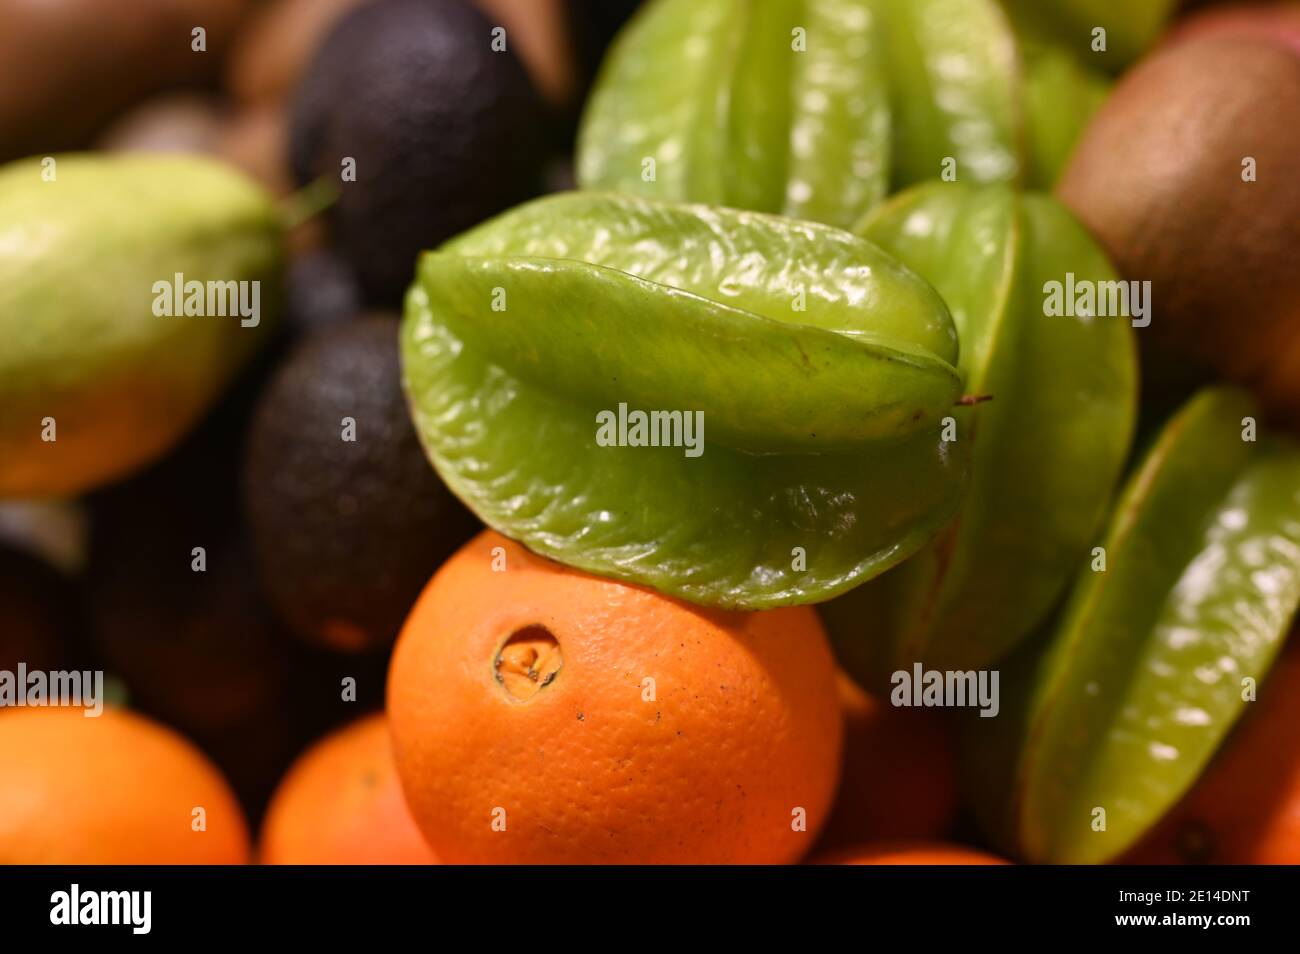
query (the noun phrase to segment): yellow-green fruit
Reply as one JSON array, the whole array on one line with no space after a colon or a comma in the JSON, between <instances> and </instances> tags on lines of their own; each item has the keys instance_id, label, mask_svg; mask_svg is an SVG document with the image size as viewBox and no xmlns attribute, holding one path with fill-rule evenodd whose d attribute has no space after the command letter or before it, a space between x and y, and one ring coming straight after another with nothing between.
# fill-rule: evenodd
<instances>
[{"instance_id":1,"label":"yellow-green fruit","mask_svg":"<svg viewBox=\"0 0 1300 954\"><path fill-rule=\"evenodd\" d=\"M278 312L282 263L281 231L271 198L251 182L220 163L198 157L127 155L71 155L28 159L0 167L0 497L73 495L126 475L163 454L186 433L268 335Z\"/></svg>"}]
</instances>

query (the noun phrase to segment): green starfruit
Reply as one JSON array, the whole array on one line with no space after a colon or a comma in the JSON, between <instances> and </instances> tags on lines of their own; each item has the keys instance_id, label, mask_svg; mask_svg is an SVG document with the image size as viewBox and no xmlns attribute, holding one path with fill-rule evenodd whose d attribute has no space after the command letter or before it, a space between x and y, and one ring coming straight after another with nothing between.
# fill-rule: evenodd
<instances>
[{"instance_id":1,"label":"green starfruit","mask_svg":"<svg viewBox=\"0 0 1300 954\"><path fill-rule=\"evenodd\" d=\"M1037 188L1049 189L1054 186L1090 120L1108 96L1111 84L1104 75L1082 65L1059 46L1027 42L1023 45L1025 60L1025 80L1023 98L1030 134L1026 157L1028 182Z\"/></svg>"},{"instance_id":2,"label":"green starfruit","mask_svg":"<svg viewBox=\"0 0 1300 954\"><path fill-rule=\"evenodd\" d=\"M262 190L221 163L201 158L140 155L68 155L14 162L0 169L0 495L45 497L79 493L143 467L179 441L271 331L276 318L282 235L274 204ZM188 297L199 286L201 302Z\"/></svg>"},{"instance_id":3,"label":"green starfruit","mask_svg":"<svg viewBox=\"0 0 1300 954\"><path fill-rule=\"evenodd\" d=\"M1019 31L1039 39L1053 42L1068 50L1081 62L1092 68L1114 74L1131 64L1154 42L1178 7L1178 0L1128 0L1120 4L1112 0L1002 0L1004 6Z\"/></svg>"},{"instance_id":4,"label":"green starfruit","mask_svg":"<svg viewBox=\"0 0 1300 954\"><path fill-rule=\"evenodd\" d=\"M1190 788L1245 707L1249 686L1262 680L1284 640L1300 599L1300 448L1255 437L1256 408L1243 393L1218 388L1198 394L1169 422L1125 487L1104 539L1087 563L1042 650L1021 652L1000 679L1004 697L1000 718L964 720L963 758L974 805L985 827L1006 849L1032 862L1101 863L1121 855Z\"/></svg>"},{"instance_id":5,"label":"green starfruit","mask_svg":"<svg viewBox=\"0 0 1300 954\"><path fill-rule=\"evenodd\" d=\"M941 671L983 668L1032 631L1059 598L1100 523L1128 452L1136 417L1137 383L1134 335L1126 316L1045 315L1046 290L1052 282L1109 282L1117 278L1097 245L1058 202L1042 194L1018 194L1005 186L974 187L938 182L910 189L876 209L858 230L933 283L950 307L961 344L960 366L969 394L991 399L955 412L957 441L971 444L971 485L957 518L932 543L905 564L821 607L844 664L866 685L884 687L893 671L910 670L915 662Z\"/></svg>"},{"instance_id":6,"label":"green starfruit","mask_svg":"<svg viewBox=\"0 0 1300 954\"><path fill-rule=\"evenodd\" d=\"M578 145L578 181L584 188L609 189L669 200L721 204L849 227L890 192L943 175L970 183L1020 181L1049 186L1056 170L1039 168L1045 160L1055 162L1063 127L1084 122L1089 108L1079 94L1082 70L1027 71L1009 22L995 0L651 0L625 29L604 64L583 118ZM1029 119L1047 123L1046 129L1025 128Z\"/></svg>"},{"instance_id":7,"label":"green starfruit","mask_svg":"<svg viewBox=\"0 0 1300 954\"><path fill-rule=\"evenodd\" d=\"M668 204L619 195L571 193L532 202L472 230L422 258L407 300L402 335L405 385L424 447L442 478L485 522L538 552L589 571L654 587L698 603L735 608L757 608L825 600L913 554L953 514L964 483L964 452L942 440L941 423L961 393L956 338L947 307L929 285L864 239L825 226L729 209Z\"/></svg>"}]
</instances>

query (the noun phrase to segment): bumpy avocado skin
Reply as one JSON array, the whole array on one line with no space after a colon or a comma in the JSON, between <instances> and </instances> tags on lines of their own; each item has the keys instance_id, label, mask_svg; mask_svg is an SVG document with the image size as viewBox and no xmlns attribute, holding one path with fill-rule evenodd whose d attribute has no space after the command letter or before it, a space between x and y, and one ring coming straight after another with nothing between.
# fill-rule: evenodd
<instances>
[{"instance_id":1,"label":"bumpy avocado skin","mask_svg":"<svg viewBox=\"0 0 1300 954\"><path fill-rule=\"evenodd\" d=\"M397 317L377 315L329 326L310 336L280 369L258 401L245 452L244 501L263 589L282 619L303 639L317 646L352 652L390 647L411 605L442 561L480 528L478 523L442 483L424 456L402 392Z\"/></svg>"},{"instance_id":2,"label":"bumpy avocado skin","mask_svg":"<svg viewBox=\"0 0 1300 954\"><path fill-rule=\"evenodd\" d=\"M506 50L493 50L493 23L471 5L457 0L387 0L383 4L365 5L344 18L322 44L301 82L291 111L290 156L294 173L302 184L324 176L339 186L339 199L328 215L336 244L357 270L370 302L396 308L413 279L417 254L538 192L547 114L506 36Z\"/></svg>"},{"instance_id":3,"label":"bumpy avocado skin","mask_svg":"<svg viewBox=\"0 0 1300 954\"><path fill-rule=\"evenodd\" d=\"M75 495L133 473L173 447L219 397L235 373L272 333L279 305L282 261L281 232L272 201L261 189L223 165L200 157L138 155L110 156L73 155L25 160L0 168L0 497ZM155 314L158 282L173 283L178 272L187 281L260 282L258 324L233 316Z\"/></svg>"}]
</instances>

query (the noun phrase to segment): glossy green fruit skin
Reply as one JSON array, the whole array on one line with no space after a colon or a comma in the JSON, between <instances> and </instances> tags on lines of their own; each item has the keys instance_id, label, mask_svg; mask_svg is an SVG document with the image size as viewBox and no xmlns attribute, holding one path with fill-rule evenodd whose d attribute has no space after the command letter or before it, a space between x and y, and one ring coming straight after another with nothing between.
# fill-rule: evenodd
<instances>
[{"instance_id":1,"label":"glossy green fruit skin","mask_svg":"<svg viewBox=\"0 0 1300 954\"><path fill-rule=\"evenodd\" d=\"M585 188L617 190L669 200L713 203L818 221L847 228L891 191L939 176L946 158L955 158L957 179L974 183L1015 180L1024 172L1024 141L1021 66L1012 29L995 0L782 0L776 4L745 0L653 0L630 22L605 61L583 119L578 146L578 182Z\"/></svg>"},{"instance_id":2,"label":"glossy green fruit skin","mask_svg":"<svg viewBox=\"0 0 1300 954\"><path fill-rule=\"evenodd\" d=\"M1124 489L1104 540L1106 570L1098 573L1086 565L1041 652L1026 654L1004 676L1003 719L966 719L963 757L975 807L988 831L1009 850L1032 862L1101 863L1122 854L1183 795L1245 709L1243 679L1262 681L1283 642L1300 600L1300 450L1291 444L1243 441L1243 421L1258 414L1250 399L1235 390L1215 389L1199 393L1170 421ZM1105 809L1105 831L1094 830L1095 809Z\"/></svg>"},{"instance_id":3,"label":"glossy green fruit skin","mask_svg":"<svg viewBox=\"0 0 1300 954\"><path fill-rule=\"evenodd\" d=\"M424 257L408 299L402 334L405 387L426 451L447 485L487 523L542 554L593 572L646 585L698 603L731 608L761 608L823 600L908 557L950 517L960 497L967 465L962 448L941 441L941 422L961 392L955 331L944 303L930 286L865 240L825 226L728 209L667 204L612 194L572 193L536 201L485 224ZM630 410L703 412L703 454L688 458L683 447L600 446L597 416L622 404Z\"/></svg>"},{"instance_id":4,"label":"glossy green fruit skin","mask_svg":"<svg viewBox=\"0 0 1300 954\"><path fill-rule=\"evenodd\" d=\"M1025 65L1024 102L1029 133L1026 182L1034 188L1048 190L1054 187L1089 122L1109 94L1111 83L1106 75L1084 65L1059 46L1028 42L1023 45Z\"/></svg>"},{"instance_id":5,"label":"glossy green fruit skin","mask_svg":"<svg viewBox=\"0 0 1300 954\"><path fill-rule=\"evenodd\" d=\"M903 565L821 607L842 662L863 685L886 688L892 673L920 663L937 670L984 668L1034 629L1058 600L1094 538L1128 453L1135 425L1137 397L1136 349L1130 321L1120 318L1046 317L1043 285L1073 272L1077 280L1108 281L1117 278L1098 247L1060 204L1046 195L1017 193L1004 186L975 187L937 182L910 189L876 209L858 230L935 284L951 309L961 344L960 366L968 393L991 400L954 410L959 442L972 445L971 484L957 518L927 547Z\"/></svg>"},{"instance_id":6,"label":"glossy green fruit skin","mask_svg":"<svg viewBox=\"0 0 1300 954\"><path fill-rule=\"evenodd\" d=\"M124 476L156 459L182 438L271 331L275 322L281 261L281 232L273 205L266 193L222 164L201 158L140 155L55 157L54 180L45 182L41 160L24 160L0 168L0 444L0 496L70 496ZM154 315L154 282L172 282L177 272L187 281L262 281L258 325L242 327L240 317L174 317ZM55 441L42 440L45 418L53 418Z\"/></svg>"}]
</instances>

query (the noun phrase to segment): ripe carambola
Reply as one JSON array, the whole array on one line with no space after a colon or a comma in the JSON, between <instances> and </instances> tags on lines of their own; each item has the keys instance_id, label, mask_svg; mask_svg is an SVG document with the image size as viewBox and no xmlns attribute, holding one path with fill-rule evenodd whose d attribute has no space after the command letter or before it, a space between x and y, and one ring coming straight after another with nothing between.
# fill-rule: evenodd
<instances>
[{"instance_id":1,"label":"ripe carambola","mask_svg":"<svg viewBox=\"0 0 1300 954\"><path fill-rule=\"evenodd\" d=\"M1033 863L1102 863L1123 853L1189 789L1253 697L1285 639L1300 600L1300 448L1254 432L1258 410L1244 394L1226 388L1200 392L1169 421L1121 494L1097 555L1083 563L1068 602L1040 645L1030 645L1002 666L1003 712L997 719L966 718L962 755L972 803L984 827L1004 848Z\"/></svg>"},{"instance_id":2,"label":"ripe carambola","mask_svg":"<svg viewBox=\"0 0 1300 954\"><path fill-rule=\"evenodd\" d=\"M1178 7L1178 0L1126 0L1120 4L1112 0L1001 0L1003 7L1019 31L1037 38L1049 39L1060 44L1077 58L1109 73L1118 73L1139 57L1157 38Z\"/></svg>"},{"instance_id":3,"label":"ripe carambola","mask_svg":"<svg viewBox=\"0 0 1300 954\"><path fill-rule=\"evenodd\" d=\"M732 209L667 204L618 195L572 193L532 202L479 227L423 258L408 297L402 335L405 385L424 447L447 485L486 523L545 555L596 573L648 585L695 602L734 608L760 608L826 599L906 559L948 520L958 503L966 469L963 447L942 440L942 423L961 393L955 330L944 302L926 282L862 238L825 226ZM602 446L598 418L622 406L631 410L703 413L703 454L690 457L682 446Z\"/></svg>"},{"instance_id":4,"label":"ripe carambola","mask_svg":"<svg viewBox=\"0 0 1300 954\"><path fill-rule=\"evenodd\" d=\"M933 283L950 306L961 344L960 368L969 394L990 400L954 410L957 443L971 445L971 485L957 518L931 544L902 566L824 606L823 615L844 664L865 686L887 687L892 672L923 662L929 668L960 670L984 667L1029 633L1056 603L1094 536L1128 453L1136 418L1137 384L1135 335L1126 316L1045 315L1045 286L1052 281L1109 282L1117 277L1095 242L1059 203L1044 195L1018 193L1005 186L974 187L938 182L912 188L878 208L857 229Z\"/></svg>"},{"instance_id":5,"label":"ripe carambola","mask_svg":"<svg viewBox=\"0 0 1300 954\"><path fill-rule=\"evenodd\" d=\"M1023 48L996 0L655 0L646 4L619 37L604 63L582 120L577 155L577 178L583 188L608 189L673 201L703 202L775 213L849 228L887 194L946 174L968 183L1012 181L1047 187L1107 85L1085 63L1041 42Z\"/></svg>"}]
</instances>

